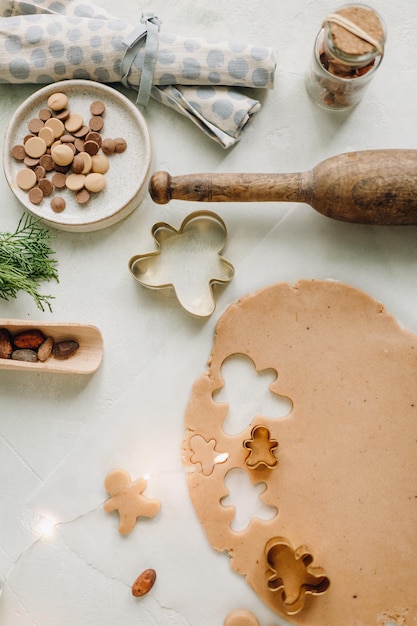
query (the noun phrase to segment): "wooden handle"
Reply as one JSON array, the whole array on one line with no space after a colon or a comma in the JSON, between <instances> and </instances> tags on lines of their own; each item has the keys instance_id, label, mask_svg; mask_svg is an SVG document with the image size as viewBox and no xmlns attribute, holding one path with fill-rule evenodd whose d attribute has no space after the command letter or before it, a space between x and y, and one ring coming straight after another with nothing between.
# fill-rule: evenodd
<instances>
[{"instance_id":1,"label":"wooden handle","mask_svg":"<svg viewBox=\"0 0 417 626\"><path fill-rule=\"evenodd\" d=\"M397 150L393 149L352 152L332 157L320 163L310 171L285 174L194 174L172 177L166 172L156 172L151 178L149 188L152 199L158 203L166 203L173 199L203 202L305 202L322 214L337 220L369 224L417 224L417 150Z\"/></svg>"},{"instance_id":2,"label":"wooden handle","mask_svg":"<svg viewBox=\"0 0 417 626\"><path fill-rule=\"evenodd\" d=\"M174 199L202 202L251 202L255 201L264 202L278 201L293 202L308 202L308 189L311 184L310 173L270 174L240 174L236 173L194 174L172 177L168 172L158 171L151 177L149 188L150 194L154 201L160 204L164 204Z\"/></svg>"}]
</instances>

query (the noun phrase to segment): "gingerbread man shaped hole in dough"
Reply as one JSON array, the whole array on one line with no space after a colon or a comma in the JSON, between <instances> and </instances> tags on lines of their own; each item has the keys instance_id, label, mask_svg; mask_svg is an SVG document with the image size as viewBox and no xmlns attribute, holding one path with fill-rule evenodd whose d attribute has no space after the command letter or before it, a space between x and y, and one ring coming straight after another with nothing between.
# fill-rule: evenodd
<instances>
[{"instance_id":1,"label":"gingerbread man shaped hole in dough","mask_svg":"<svg viewBox=\"0 0 417 626\"><path fill-rule=\"evenodd\" d=\"M228 412L222 426L225 433L229 435L237 435L246 429L256 415L263 416L276 420L289 415L293 408L292 399L276 392L278 373L274 368L258 369L253 359L242 353L235 353L226 357L221 366L221 373L224 385L213 392L213 400L217 403L224 403L228 405Z\"/></svg>"}]
</instances>

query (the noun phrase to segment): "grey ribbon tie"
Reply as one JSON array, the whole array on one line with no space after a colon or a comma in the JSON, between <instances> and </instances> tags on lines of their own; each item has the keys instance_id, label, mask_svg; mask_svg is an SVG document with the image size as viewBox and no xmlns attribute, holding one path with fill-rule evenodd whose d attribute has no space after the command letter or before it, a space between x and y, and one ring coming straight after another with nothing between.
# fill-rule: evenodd
<instances>
[{"instance_id":1,"label":"grey ribbon tie","mask_svg":"<svg viewBox=\"0 0 417 626\"><path fill-rule=\"evenodd\" d=\"M135 29L122 41L127 48L121 63L121 83L126 87L130 87L128 78L132 64L134 62L138 49L145 44L145 49L142 63L140 83L138 87L138 94L136 100L137 104L145 107L148 103L153 85L153 77L158 49L160 20L152 13L143 13L141 20L143 26L139 26Z\"/></svg>"}]
</instances>

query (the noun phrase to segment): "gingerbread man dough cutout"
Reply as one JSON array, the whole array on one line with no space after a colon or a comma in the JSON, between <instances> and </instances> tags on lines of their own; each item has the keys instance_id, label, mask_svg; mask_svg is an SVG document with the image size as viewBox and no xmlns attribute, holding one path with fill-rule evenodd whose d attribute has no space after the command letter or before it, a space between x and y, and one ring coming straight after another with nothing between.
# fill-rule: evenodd
<instances>
[{"instance_id":1,"label":"gingerbread man dough cutout","mask_svg":"<svg viewBox=\"0 0 417 626\"><path fill-rule=\"evenodd\" d=\"M118 529L121 534L126 535L132 531L136 523L138 517L143 517L152 518L160 511L160 501L146 498L143 493L147 485L146 479L142 478L132 482L130 475L125 469L116 469L109 472L105 479L105 487L110 497L104 504L105 511L110 512L117 510L119 514L120 521Z\"/></svg>"}]
</instances>

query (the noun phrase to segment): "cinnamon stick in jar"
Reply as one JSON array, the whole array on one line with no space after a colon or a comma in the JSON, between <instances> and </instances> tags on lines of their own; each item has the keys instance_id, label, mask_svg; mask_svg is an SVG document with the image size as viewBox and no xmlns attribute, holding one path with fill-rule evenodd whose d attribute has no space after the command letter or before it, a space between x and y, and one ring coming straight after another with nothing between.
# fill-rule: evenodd
<instances>
[{"instance_id":1,"label":"cinnamon stick in jar","mask_svg":"<svg viewBox=\"0 0 417 626\"><path fill-rule=\"evenodd\" d=\"M311 63L306 76L306 88L313 101L323 108L337 110L344 110L352 108L361 100L364 91L372 79L383 58L386 38L386 28L381 16L373 9L366 5L351 4L342 7L326 17L316 39Z\"/></svg>"}]
</instances>

